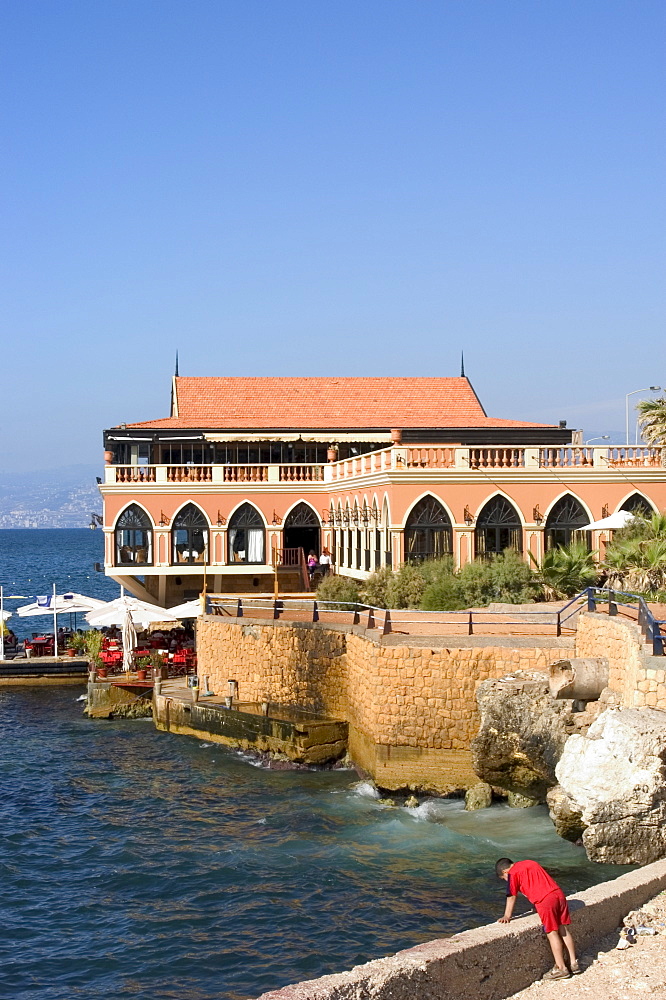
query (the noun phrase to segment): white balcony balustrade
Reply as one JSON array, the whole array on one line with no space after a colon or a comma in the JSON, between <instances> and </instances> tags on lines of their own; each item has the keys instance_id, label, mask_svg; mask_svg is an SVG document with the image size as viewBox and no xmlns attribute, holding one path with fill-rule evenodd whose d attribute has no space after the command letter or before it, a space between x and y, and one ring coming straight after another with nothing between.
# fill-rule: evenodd
<instances>
[{"instance_id":1,"label":"white balcony balustrade","mask_svg":"<svg viewBox=\"0 0 666 1000\"><path fill-rule=\"evenodd\" d=\"M557 447L449 447L431 446L409 447L400 445L328 464L222 465L106 465L105 470L105 485L150 486L154 485L198 483L223 484L259 483L274 484L305 483L333 483L384 473L427 473L436 470L470 471L483 470L546 471L560 469L595 469L607 471L614 468L663 469L666 465L666 449L636 446L586 447L563 446Z\"/></svg>"}]
</instances>

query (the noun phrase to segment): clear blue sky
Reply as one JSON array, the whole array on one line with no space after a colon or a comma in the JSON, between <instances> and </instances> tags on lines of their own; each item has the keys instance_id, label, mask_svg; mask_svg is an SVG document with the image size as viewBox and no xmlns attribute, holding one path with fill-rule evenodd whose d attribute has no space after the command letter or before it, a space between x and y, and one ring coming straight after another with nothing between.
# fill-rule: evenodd
<instances>
[{"instance_id":1,"label":"clear blue sky","mask_svg":"<svg viewBox=\"0 0 666 1000\"><path fill-rule=\"evenodd\" d=\"M624 393L652 384L666 385L664 357L664 129L666 5L648 0L377 0L5 0L0 9L2 205L2 380L0 456L3 466L27 469L101 460L101 429L114 423L167 415L174 351L180 349L181 374L309 374L386 374L458 374L461 347L472 382L492 416L557 421L597 431L624 427Z\"/></svg>"}]
</instances>

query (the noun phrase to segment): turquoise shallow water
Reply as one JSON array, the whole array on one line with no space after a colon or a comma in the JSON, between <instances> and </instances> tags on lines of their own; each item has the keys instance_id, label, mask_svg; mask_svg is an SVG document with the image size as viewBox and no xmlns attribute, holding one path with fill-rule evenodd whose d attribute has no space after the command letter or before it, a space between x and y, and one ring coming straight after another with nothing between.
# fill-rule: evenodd
<instances>
[{"instance_id":1,"label":"turquoise shallow water","mask_svg":"<svg viewBox=\"0 0 666 1000\"><path fill-rule=\"evenodd\" d=\"M429 801L414 810L382 808L353 772L274 772L257 767L239 755L196 740L156 732L149 721L92 722L83 717L77 687L53 689L0 689L0 800L3 921L0 997L30 1000L241 1000L290 982L339 970L420 942L492 920L502 912L504 887L491 874L495 859L504 854L541 860L570 893L625 870L588 863L582 850L557 838L544 810L511 810L504 806L468 815L456 801ZM89 559L99 536L92 532L0 531L0 579L13 587L20 570L31 579L55 579L77 590L107 596L83 584L90 571L76 560ZM5 560L9 535L33 537L14 539L10 564ZM55 535L52 563L42 538ZM118 590L99 576L96 583Z\"/></svg>"}]
</instances>

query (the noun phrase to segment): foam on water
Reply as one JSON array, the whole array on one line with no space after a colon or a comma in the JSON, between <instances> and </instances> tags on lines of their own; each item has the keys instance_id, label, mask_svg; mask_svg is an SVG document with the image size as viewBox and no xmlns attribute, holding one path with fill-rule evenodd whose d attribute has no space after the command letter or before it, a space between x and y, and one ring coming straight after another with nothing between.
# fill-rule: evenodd
<instances>
[{"instance_id":1,"label":"foam on water","mask_svg":"<svg viewBox=\"0 0 666 1000\"><path fill-rule=\"evenodd\" d=\"M363 781L353 785L353 790L354 794L362 798L373 799L379 799L381 795L378 789L371 782Z\"/></svg>"}]
</instances>

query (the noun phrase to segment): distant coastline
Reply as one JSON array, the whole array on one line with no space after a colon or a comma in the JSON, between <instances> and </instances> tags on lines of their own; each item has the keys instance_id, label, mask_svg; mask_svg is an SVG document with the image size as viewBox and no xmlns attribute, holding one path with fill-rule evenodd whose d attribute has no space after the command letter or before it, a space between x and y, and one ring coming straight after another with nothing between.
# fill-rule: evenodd
<instances>
[{"instance_id":1,"label":"distant coastline","mask_svg":"<svg viewBox=\"0 0 666 1000\"><path fill-rule=\"evenodd\" d=\"M99 469L96 465L82 464L23 473L0 473L0 529L36 529L89 528L92 513L101 513L102 504L96 480Z\"/></svg>"}]
</instances>

